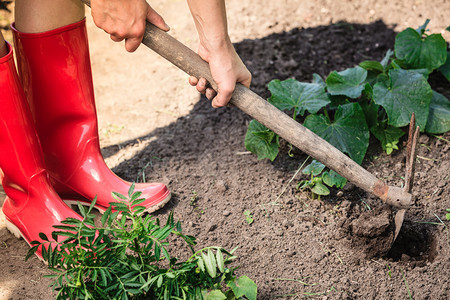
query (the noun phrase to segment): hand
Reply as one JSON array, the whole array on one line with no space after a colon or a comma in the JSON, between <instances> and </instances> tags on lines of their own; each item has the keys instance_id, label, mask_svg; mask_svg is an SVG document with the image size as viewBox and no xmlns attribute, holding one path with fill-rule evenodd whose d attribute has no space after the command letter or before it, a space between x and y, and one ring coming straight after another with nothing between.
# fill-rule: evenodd
<instances>
[{"instance_id":1,"label":"hand","mask_svg":"<svg viewBox=\"0 0 450 300\"><path fill-rule=\"evenodd\" d=\"M146 20L165 31L169 31L169 27L161 16L144 0L91 0L91 11L94 22L96 26L102 29L110 35L113 41L119 42L125 39L125 47L128 52L133 52L138 48L142 41L146 25Z\"/></svg>"},{"instance_id":2,"label":"hand","mask_svg":"<svg viewBox=\"0 0 450 300\"><path fill-rule=\"evenodd\" d=\"M192 76L189 78L189 82L192 86L196 86L196 89L210 100L212 100L212 106L215 108L226 106L229 102L232 94L235 88L236 83L240 83L249 88L251 81L251 75L235 51L230 41L227 41L224 46L218 48L214 51L209 51L200 44L198 53L203 59L209 63L211 74L218 87L217 93L211 88L207 86L207 82L205 78L197 78Z\"/></svg>"}]
</instances>

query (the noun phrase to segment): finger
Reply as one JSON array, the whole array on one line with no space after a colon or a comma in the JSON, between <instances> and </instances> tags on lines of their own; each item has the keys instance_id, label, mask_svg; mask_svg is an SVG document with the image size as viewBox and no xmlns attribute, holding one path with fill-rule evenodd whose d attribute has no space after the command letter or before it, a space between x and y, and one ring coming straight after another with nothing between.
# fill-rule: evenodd
<instances>
[{"instance_id":1,"label":"finger","mask_svg":"<svg viewBox=\"0 0 450 300\"><path fill-rule=\"evenodd\" d=\"M250 88L251 83L252 79L252 77L250 74L249 77L245 80L240 82L241 84L248 88Z\"/></svg>"},{"instance_id":2,"label":"finger","mask_svg":"<svg viewBox=\"0 0 450 300\"><path fill-rule=\"evenodd\" d=\"M119 37L114 35L110 35L111 40L115 41L116 42L121 42L124 38Z\"/></svg>"},{"instance_id":3,"label":"finger","mask_svg":"<svg viewBox=\"0 0 450 300\"><path fill-rule=\"evenodd\" d=\"M200 78L200 80L199 80L197 85L196 86L197 91L203 94L204 92L205 94L206 88L207 83L205 78Z\"/></svg>"},{"instance_id":4,"label":"finger","mask_svg":"<svg viewBox=\"0 0 450 300\"><path fill-rule=\"evenodd\" d=\"M141 39L139 38L128 38L126 39L125 40L125 47L128 52L133 52L139 47L141 43Z\"/></svg>"},{"instance_id":5,"label":"finger","mask_svg":"<svg viewBox=\"0 0 450 300\"><path fill-rule=\"evenodd\" d=\"M219 88L217 96L213 99L212 106L215 108L222 107L227 105L231 98L231 96L234 90L235 85L234 83L232 84L222 84Z\"/></svg>"},{"instance_id":6,"label":"finger","mask_svg":"<svg viewBox=\"0 0 450 300\"><path fill-rule=\"evenodd\" d=\"M149 9L147 13L147 20L162 30L167 32L168 30L169 32L170 28L165 22L163 18L150 6L149 5Z\"/></svg>"},{"instance_id":7,"label":"finger","mask_svg":"<svg viewBox=\"0 0 450 300\"><path fill-rule=\"evenodd\" d=\"M214 96L215 98L217 94L214 89L210 88L207 88L205 94L205 95L209 100L213 100L214 98Z\"/></svg>"},{"instance_id":8,"label":"finger","mask_svg":"<svg viewBox=\"0 0 450 300\"><path fill-rule=\"evenodd\" d=\"M194 76L190 76L189 79L189 84L192 86L196 86L198 83L198 79Z\"/></svg>"}]
</instances>

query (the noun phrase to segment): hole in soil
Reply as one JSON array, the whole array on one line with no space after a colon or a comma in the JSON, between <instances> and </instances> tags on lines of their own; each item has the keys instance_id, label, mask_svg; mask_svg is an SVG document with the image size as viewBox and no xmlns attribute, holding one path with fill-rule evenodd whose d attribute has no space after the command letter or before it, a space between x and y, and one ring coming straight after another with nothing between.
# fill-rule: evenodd
<instances>
[{"instance_id":1,"label":"hole in soil","mask_svg":"<svg viewBox=\"0 0 450 300\"><path fill-rule=\"evenodd\" d=\"M433 261L435 256L435 243L433 235L430 228L423 224L412 223L405 221L395 242L386 256L386 258L389 258L395 261Z\"/></svg>"}]
</instances>

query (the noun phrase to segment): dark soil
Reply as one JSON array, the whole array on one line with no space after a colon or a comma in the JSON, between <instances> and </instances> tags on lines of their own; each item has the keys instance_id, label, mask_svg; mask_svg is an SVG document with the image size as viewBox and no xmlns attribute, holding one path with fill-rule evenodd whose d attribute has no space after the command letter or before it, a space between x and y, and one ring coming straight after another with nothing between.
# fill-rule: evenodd
<instances>
[{"instance_id":1,"label":"dark soil","mask_svg":"<svg viewBox=\"0 0 450 300\"><path fill-rule=\"evenodd\" d=\"M450 207L450 186L449 133L436 137L424 134L420 136L414 188L415 204L408 211L400 234L392 246L395 209L382 204L380 200L348 183L342 193L334 189L330 196L315 201L308 192L297 190L295 185L304 175L293 176L307 156L295 148L290 158L287 145L283 144L280 155L274 162L260 161L245 149L243 141L250 118L236 108L212 109L204 98L193 105L190 111L167 125L136 137L128 137L122 132L119 142L111 142L103 148L105 158L119 176L132 181L161 181L168 184L174 197L156 216L164 219L174 209L176 219L182 220L185 233L197 236L199 248L215 244L230 249L238 246L236 265L241 266L238 275L246 274L258 284L258 299L320 298L325 299L408 299L450 299L450 245L449 222L445 221L445 209ZM232 37L242 30L241 40L234 45L253 75L252 90L264 97L268 97L267 84L272 79L296 78L301 81L310 81L314 72L326 77L332 70L340 70L354 66L364 60L380 60L388 49L392 49L396 32L404 28L408 20L415 27L421 25L426 16L442 29L450 12L450 5L445 1L431 1L436 5L428 5L417 0L412 9L407 1L347 1L337 2L321 0L312 9L308 1L251 1L228 1ZM0 299L4 294L6 299L52 299L47 281L41 277L47 270L37 259L22 262L28 246L22 241L18 241L0 226L0 263L4 271L0 275ZM378 177L393 185L400 186L404 175L405 147L387 156L374 139L362 165ZM450 83L438 74L432 74L432 86L450 99ZM249 225L244 216L246 209L252 213L254 222ZM169 97L180 94L175 87L165 96ZM104 144L112 140L103 137ZM304 9L298 14L296 7Z\"/></svg>"}]
</instances>

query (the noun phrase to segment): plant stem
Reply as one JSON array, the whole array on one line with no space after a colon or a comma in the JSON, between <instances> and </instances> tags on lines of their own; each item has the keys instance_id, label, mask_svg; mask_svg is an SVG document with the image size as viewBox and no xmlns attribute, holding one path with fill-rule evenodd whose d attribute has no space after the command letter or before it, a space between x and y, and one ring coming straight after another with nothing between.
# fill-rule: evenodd
<instances>
[{"instance_id":1,"label":"plant stem","mask_svg":"<svg viewBox=\"0 0 450 300\"><path fill-rule=\"evenodd\" d=\"M331 124L331 120L329 116L328 112L324 107L323 112L324 110L324 114L326 117L330 122Z\"/></svg>"}]
</instances>

